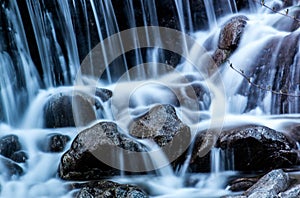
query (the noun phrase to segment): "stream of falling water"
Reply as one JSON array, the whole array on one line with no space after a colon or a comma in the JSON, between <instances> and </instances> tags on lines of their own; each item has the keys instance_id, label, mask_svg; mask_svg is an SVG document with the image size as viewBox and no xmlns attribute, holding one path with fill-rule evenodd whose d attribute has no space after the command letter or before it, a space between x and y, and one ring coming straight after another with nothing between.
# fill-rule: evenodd
<instances>
[{"instance_id":1,"label":"stream of falling water","mask_svg":"<svg viewBox=\"0 0 300 198\"><path fill-rule=\"evenodd\" d=\"M43 125L43 115L44 105L52 95L74 90L72 86L80 64L79 46L74 23L74 13L78 15L82 12L84 17L81 24L89 24L83 31L87 40L86 44L89 51L93 48L92 43L93 39L103 40L109 36L120 31L113 5L109 0L101 1L91 0L89 9L86 1L69 1L59 0L53 5L57 7L48 9L45 1L26 0L26 6L32 27L32 38L27 37L20 13L21 11L16 0L12 0L8 6L3 4L0 9L0 92L0 135L17 134L22 144L23 148L28 154L29 158L25 164L19 164L24 170L24 175L19 177L8 177L6 171L1 166L0 177L0 197L72 197L72 192L68 191L69 182L61 181L56 174L61 155L70 147L71 141L66 145L64 152L54 153L48 153L43 151L40 146L49 134L60 133L67 135L73 140L81 128L71 128L45 129ZM97 85L114 91L117 86L119 91L113 97L115 107L119 112L117 122L121 128L126 129L130 120L125 116L129 110L131 118L142 114L153 105L159 103L165 103L174 104L179 117L191 127L193 133L211 128L215 118L216 123L223 123L222 127L246 124L260 124L282 132L287 131L290 125L300 125L299 103L297 99L288 104L288 113L295 114L271 115L272 111L279 114L273 109L276 105L271 95L259 93L263 99L258 106L250 110L246 111L250 99L238 91L244 79L229 68L223 67L220 72L221 78L210 78L203 81L203 76L195 74L195 69L190 62L184 62L177 66L173 76L178 77L178 72L183 76L188 76L194 78L193 83L204 84L210 88L212 99L210 109L189 109L176 106L174 98L174 93L158 82L163 82L170 87L178 89L182 86L180 79L165 75L167 70L158 67L163 64L156 63L160 52L157 48L146 51L146 61L152 63L153 69L147 70L143 67L137 67L133 77L129 72L125 73L128 82L116 82L116 77L112 74L128 71L131 65L124 55L120 57L122 69L115 71L106 70L106 79ZM203 174L189 174L187 165L178 170L174 171L168 166L158 171L156 175L150 175L127 177L123 175L111 179L121 183L136 184L146 189L152 197L162 198L203 197L219 197L230 193L226 188L228 178L237 174L232 165L232 161L225 160L222 152L218 149L213 149L211 156L211 173ZM272 14L252 1L248 0L250 10L241 12L249 18L245 34L241 39L239 47L232 55L230 59L232 63L247 72L254 60L263 49L267 42L274 38L280 38L281 43L290 32L281 30L273 26L283 18L279 15ZM194 28L192 21L191 3L186 4L183 0L176 0L175 5L182 32L192 31L191 35L202 46L209 39L213 46L217 46L218 38L222 23L231 17L237 14L237 6L234 0L224 1L224 16L219 18L211 0L203 0L209 24L209 30L193 32ZM159 25L157 10L154 0L140 1L142 7L141 20L144 26L150 25L155 26ZM135 27L140 24L135 17L135 3L138 1L128 0L125 9L129 27ZM137 65L143 64L143 55L138 42L134 44L133 62ZM299 64L300 50L298 50L291 68L292 77L299 78ZM107 103L104 107L104 120L115 120L113 111ZM39 65L32 60L30 51L34 44L37 49L37 56L40 61ZM218 107L226 108L226 113L223 118L215 117L214 111L218 111ZM189 49L192 57L196 60L204 54L198 54L199 47ZM131 95L130 107L122 108L124 95ZM114 54L112 43L101 50L108 54ZM153 162L166 160L162 152ZM160 34L155 34L157 44L162 43ZM281 1L266 1L267 5L272 6ZM272 84L275 77L266 80L265 84ZM299 85L291 91L300 94ZM192 180L197 182L193 186L185 185ZM220 87L224 87L225 93L220 92ZM108 65L107 59L103 59L104 63ZM91 35L93 27L96 33ZM295 0L293 5L299 4ZM141 36L136 33L134 37ZM35 44L28 42L34 40ZM124 47L121 42L120 47Z\"/></svg>"}]
</instances>

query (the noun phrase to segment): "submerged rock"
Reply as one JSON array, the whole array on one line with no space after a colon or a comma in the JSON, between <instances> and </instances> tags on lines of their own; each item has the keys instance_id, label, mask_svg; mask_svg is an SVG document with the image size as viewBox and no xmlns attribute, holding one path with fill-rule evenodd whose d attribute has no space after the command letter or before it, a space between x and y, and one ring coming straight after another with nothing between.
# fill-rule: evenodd
<instances>
[{"instance_id":1,"label":"submerged rock","mask_svg":"<svg viewBox=\"0 0 300 198\"><path fill-rule=\"evenodd\" d=\"M272 171L265 175L256 183L246 191L245 190L244 195L248 196L250 198L258 198L256 197L264 198L277 197L278 193L285 191L289 186L291 182L291 180L288 174L279 169Z\"/></svg>"},{"instance_id":2,"label":"submerged rock","mask_svg":"<svg viewBox=\"0 0 300 198\"><path fill-rule=\"evenodd\" d=\"M59 166L59 175L62 179L71 180L84 180L99 179L108 176L119 175L122 170L112 167L112 163L123 163L124 167L129 165L136 166L140 163L144 163L139 161L134 161L134 157L129 159L121 159L121 157L126 151L139 152L146 151L144 146L125 134L120 133L116 124L111 122L100 122L80 132L73 141L71 147L61 158L61 162Z\"/></svg>"},{"instance_id":3,"label":"submerged rock","mask_svg":"<svg viewBox=\"0 0 300 198\"><path fill-rule=\"evenodd\" d=\"M6 177L7 178L11 178L13 176L19 176L23 175L23 169L15 162L9 159L4 157L0 157L0 174Z\"/></svg>"},{"instance_id":4,"label":"submerged rock","mask_svg":"<svg viewBox=\"0 0 300 198\"><path fill-rule=\"evenodd\" d=\"M229 190L234 191L232 192L239 191L244 191L248 189L254 185L259 179L258 177L255 177L251 178L239 178L234 180L230 182L230 186Z\"/></svg>"},{"instance_id":5,"label":"submerged rock","mask_svg":"<svg viewBox=\"0 0 300 198\"><path fill-rule=\"evenodd\" d=\"M87 183L84 184L80 184L81 188L79 192L77 193L75 197L78 198L84 198L88 197L93 198L113 198L111 197L118 198L148 198L148 195L141 189L135 186L124 184L120 184L110 181L96 181Z\"/></svg>"},{"instance_id":6,"label":"submerged rock","mask_svg":"<svg viewBox=\"0 0 300 198\"><path fill-rule=\"evenodd\" d=\"M234 166L235 170L247 171L260 170L269 170L277 168L288 167L296 165L298 161L298 157L297 152L293 149L297 149L296 144L287 138L284 134L266 127L262 126L254 126L245 126L231 130L222 132L219 139L217 143L217 147L219 147L223 150L228 151L233 153L234 162Z\"/></svg>"}]
</instances>

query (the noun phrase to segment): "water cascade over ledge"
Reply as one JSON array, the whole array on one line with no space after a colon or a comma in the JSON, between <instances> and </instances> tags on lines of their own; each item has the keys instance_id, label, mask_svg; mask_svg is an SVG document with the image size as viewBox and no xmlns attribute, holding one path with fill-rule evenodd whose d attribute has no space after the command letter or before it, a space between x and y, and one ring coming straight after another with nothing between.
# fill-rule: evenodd
<instances>
[{"instance_id":1,"label":"water cascade over ledge","mask_svg":"<svg viewBox=\"0 0 300 198\"><path fill-rule=\"evenodd\" d=\"M299 169L300 89L300 56L299 47L300 5L298 0L187 0L100 0L82 0L78 1L64 0L47 1L41 0L5 0L0 3L0 189L0 197L83 197L109 194L114 197L219 197L234 194L231 180L246 176L256 176L278 168L283 168L297 177Z\"/></svg>"}]
</instances>

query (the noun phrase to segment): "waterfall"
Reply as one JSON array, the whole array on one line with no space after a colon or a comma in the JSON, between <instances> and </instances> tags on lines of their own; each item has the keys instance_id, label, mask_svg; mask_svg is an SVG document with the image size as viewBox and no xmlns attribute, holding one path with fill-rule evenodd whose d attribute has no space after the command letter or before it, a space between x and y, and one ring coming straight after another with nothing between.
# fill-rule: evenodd
<instances>
[{"instance_id":1,"label":"waterfall","mask_svg":"<svg viewBox=\"0 0 300 198\"><path fill-rule=\"evenodd\" d=\"M6 171L0 172L0 197L72 197L74 193L67 190L71 185L57 177L57 168L64 153L69 149L77 134L94 123L95 119L86 126L77 126L76 118L72 117L74 124L66 127L46 127L46 113L47 107L52 110L55 95L64 99L57 112L74 104L76 93L87 102L58 117L65 121L74 114L74 109L88 108L92 110L97 121L112 121L123 131L122 135L130 134L129 127L132 122L145 114L152 108L159 104L172 104L179 119L188 126L192 137L196 137L202 131L210 129L220 131L228 126L251 123L263 125L282 131L286 130L285 123L299 124L300 105L299 101L300 89L300 35L299 24L296 18L299 17L299 1L265 0L265 5L260 1L250 0L99 0L2 0L0 4L0 128L1 136L13 134L18 136L22 145L22 149L28 156L26 163L15 163L24 170L23 176L7 177ZM189 168L194 144L189 147L182 158L183 163L174 170L168 165L152 172L132 176L122 169L119 177L108 178L119 182L141 185L155 197L195 197L222 196L229 193L225 186L229 178L238 174L235 170L233 153L225 153L219 148L203 148L210 152L210 173L194 173ZM43 150L43 145L48 137L57 133L67 135L70 139L64 150L56 153L50 153ZM229 42L228 46L222 46L221 39L227 24L242 16L243 23L241 28L236 23L229 27L229 37L240 35L237 43ZM163 164L168 164L169 156L161 151L144 160L151 163L147 168ZM142 140L129 136L152 151L160 149L154 141ZM113 158L120 161L120 167L136 166L134 159L129 164L122 152ZM100 98L107 93L97 93L102 88L113 92L105 99ZM89 113L77 116L83 119L89 117ZM225 58L219 62L220 52ZM0 156L0 167L5 169L2 163Z\"/></svg>"}]
</instances>

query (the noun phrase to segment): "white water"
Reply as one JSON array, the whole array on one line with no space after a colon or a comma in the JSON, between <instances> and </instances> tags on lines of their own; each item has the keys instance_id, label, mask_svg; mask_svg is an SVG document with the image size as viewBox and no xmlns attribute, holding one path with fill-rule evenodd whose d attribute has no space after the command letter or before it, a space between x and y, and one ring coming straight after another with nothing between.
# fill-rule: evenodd
<instances>
[{"instance_id":1,"label":"white water","mask_svg":"<svg viewBox=\"0 0 300 198\"><path fill-rule=\"evenodd\" d=\"M72 89L65 87L52 88L60 85L56 80L54 65L63 71L62 75L66 85L72 84L79 66L78 51L69 8L66 1L59 1L58 11L64 14L60 18L63 28L63 35L67 51L67 58L63 55L61 46L57 39L57 35L50 12L42 10L40 2L32 0L27 2L41 60L41 65L44 75L41 82L29 54L26 38L15 1L13 1L11 8L6 10L8 19L12 21L18 21L13 28L22 67L21 72L24 75L26 98L30 102L23 117L16 105L22 96L19 92L15 92L14 82L20 79L14 79L17 75L10 56L6 52L0 53L0 71L3 76L0 80L2 110L0 110L7 124L0 124L1 135L17 134L29 158L26 164L20 164L24 170L25 175L8 179L4 177L4 173L0 176L1 197L72 197L66 188L67 182L61 181L56 175L60 158L63 153L45 153L37 146L48 134L56 132L68 135L73 139L78 132L76 128L57 129L53 130L43 129L43 109L48 97L53 94ZM266 96L262 105L242 116L247 104L247 97L235 93L244 79L231 69L224 68L221 72L222 79L216 83L215 75L205 81L201 81L202 76L195 76L195 81L209 86L213 103L208 111L201 111L197 108L177 107L177 112L180 118L191 127L193 133L212 127L216 122L219 128L249 123L261 124L277 130L285 132L291 124L300 124L300 115L296 114L277 116L266 116L272 107L271 96ZM108 85L107 89L118 90L112 98L112 110L105 106L107 113L105 119L110 120L115 119L122 129L126 129L131 119L143 113L153 105L159 103L175 103L174 98L179 93L185 96L188 95L182 89L181 78L177 79L178 75L164 76L165 71L155 67L148 72L143 67L139 67L134 77L128 75L126 79L144 79L136 82L125 82ZM178 172L173 172L169 166L160 171L157 176L144 176L132 178L121 177L112 179L122 183L138 184L146 188L153 197L165 198L170 197L217 197L230 193L226 190L226 179L235 174L233 166L225 170L225 164L220 151L216 149L212 153L212 174L186 174L186 168ZM246 72L249 67L266 42L275 37L284 37L290 32L279 31L271 26L283 17L275 14L266 14L269 12L249 0L252 14L246 13L249 20L246 31L236 52L230 57L230 61L236 66ZM96 19L96 24L100 40L109 35L119 31L113 9L110 1L98 2L92 1L92 13ZM211 1L204 0L208 15L209 25L212 31L198 32L195 36L200 44L204 43L209 36L214 35L213 43L217 42L220 26L225 19L217 19ZM127 9L130 26L135 26L133 11L133 1L129 1ZM185 62L176 69L182 75L192 74ZM184 1L176 0L176 6L178 15L183 15ZM105 16L105 35L102 35L99 12ZM149 0L143 3L146 10L156 11L156 7ZM150 57L148 61L153 62L157 61L157 51L148 51ZM228 15L236 12L236 4L228 1L229 8ZM296 113L292 110L300 106L297 98L290 106L290 113ZM198 181L193 187L185 186L185 182L190 178ZM136 50L136 64L141 64L141 52ZM158 24L155 14L150 16L150 24L154 25ZM131 106L123 103L124 95L130 96ZM226 116L219 112L215 114L224 103L226 108ZM193 29L192 24L184 24L184 19L180 17L181 27L188 26ZM218 90L219 86L225 86L226 96ZM201 56L192 50L191 54L195 59ZM293 65L295 77L298 75L296 70L298 62ZM108 82L112 82L109 69L107 70ZM145 80L150 76L154 77L153 81ZM144 13L143 18L145 26L147 17ZM125 68L128 69L128 65L123 57ZM159 34L157 34L157 42L161 42ZM299 93L299 87L295 89L295 94ZM105 50L106 53L114 53L114 51ZM299 51L295 59L299 61ZM203 118L203 122L199 122L198 118ZM159 157L155 160L163 159L163 155ZM260 14L255 13L258 8ZM139 47L139 42L134 44ZM81 6L85 6L84 0ZM70 141L66 148L70 147Z\"/></svg>"}]
</instances>

